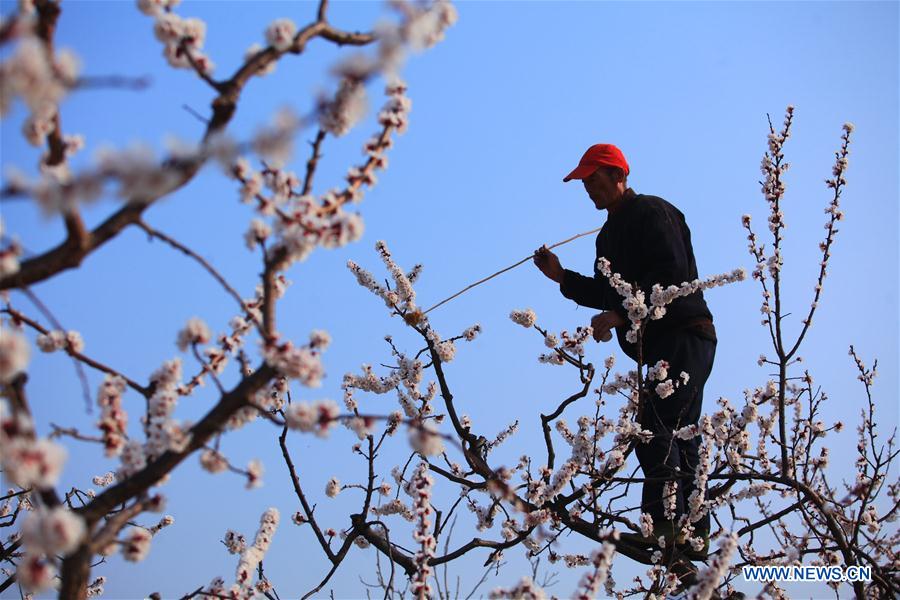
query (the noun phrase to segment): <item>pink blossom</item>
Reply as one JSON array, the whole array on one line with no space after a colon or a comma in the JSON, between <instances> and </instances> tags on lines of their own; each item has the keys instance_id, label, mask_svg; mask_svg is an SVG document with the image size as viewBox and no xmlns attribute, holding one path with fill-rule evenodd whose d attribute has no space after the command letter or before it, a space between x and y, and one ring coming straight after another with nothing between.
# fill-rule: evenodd
<instances>
[{"instance_id":1,"label":"pink blossom","mask_svg":"<svg viewBox=\"0 0 900 600\"><path fill-rule=\"evenodd\" d=\"M250 224L250 226L244 236L245 241L248 249L253 250L259 245L264 243L266 239L270 236L272 231L268 224L258 219L253 219Z\"/></svg>"},{"instance_id":2,"label":"pink blossom","mask_svg":"<svg viewBox=\"0 0 900 600\"><path fill-rule=\"evenodd\" d=\"M687 591L687 598L691 600L707 600L713 596L723 577L727 574L732 555L737 547L737 537L733 534L728 534L720 540L720 551L712 555L707 567L703 568L698 575L698 583Z\"/></svg>"},{"instance_id":3,"label":"pink blossom","mask_svg":"<svg viewBox=\"0 0 900 600\"><path fill-rule=\"evenodd\" d=\"M106 576L99 576L92 581L88 586L86 590L86 597L91 598L101 597L104 592L104 586L106 582Z\"/></svg>"},{"instance_id":4,"label":"pink blossom","mask_svg":"<svg viewBox=\"0 0 900 600\"><path fill-rule=\"evenodd\" d=\"M371 432L374 424L374 420L367 417L354 417L345 422L347 427L353 431L360 440L364 440Z\"/></svg>"},{"instance_id":5,"label":"pink blossom","mask_svg":"<svg viewBox=\"0 0 900 600\"><path fill-rule=\"evenodd\" d=\"M322 351L326 350L331 343L331 336L327 331L321 330L313 330L310 334L309 347Z\"/></svg>"},{"instance_id":6,"label":"pink blossom","mask_svg":"<svg viewBox=\"0 0 900 600\"><path fill-rule=\"evenodd\" d=\"M536 323L536 316L533 310L529 309L523 310L513 310L509 315L511 320L515 323L527 328L531 328Z\"/></svg>"},{"instance_id":7,"label":"pink blossom","mask_svg":"<svg viewBox=\"0 0 900 600\"><path fill-rule=\"evenodd\" d=\"M191 345L198 344L205 344L209 342L211 338L211 333L208 327L204 321L197 317L192 317L178 334L176 344L181 351L186 351Z\"/></svg>"},{"instance_id":8,"label":"pink blossom","mask_svg":"<svg viewBox=\"0 0 900 600\"><path fill-rule=\"evenodd\" d=\"M655 386L655 392L662 400L670 396L674 393L674 385L672 380L667 380Z\"/></svg>"},{"instance_id":9,"label":"pink blossom","mask_svg":"<svg viewBox=\"0 0 900 600\"><path fill-rule=\"evenodd\" d=\"M274 21L268 26L265 32L265 38L268 44L272 46L279 51L285 51L292 45L294 36L296 32L296 26L293 21L287 18L282 18Z\"/></svg>"},{"instance_id":10,"label":"pink blossom","mask_svg":"<svg viewBox=\"0 0 900 600\"><path fill-rule=\"evenodd\" d=\"M54 330L44 334L40 334L36 339L36 344L41 351L47 353L59 350L65 347L65 332L58 330Z\"/></svg>"},{"instance_id":11,"label":"pink blossom","mask_svg":"<svg viewBox=\"0 0 900 600\"><path fill-rule=\"evenodd\" d=\"M136 440L131 440L124 445L121 455L121 461L122 465L119 471L119 476L125 478L143 469L146 465L146 454L142 445Z\"/></svg>"},{"instance_id":12,"label":"pink blossom","mask_svg":"<svg viewBox=\"0 0 900 600\"><path fill-rule=\"evenodd\" d=\"M337 403L331 400L321 400L311 405L305 402L294 402L284 411L288 427L306 432L315 431L319 437L326 437L331 428L336 424L336 420L340 413Z\"/></svg>"},{"instance_id":13,"label":"pink blossom","mask_svg":"<svg viewBox=\"0 0 900 600\"><path fill-rule=\"evenodd\" d=\"M18 244L14 241L11 245L4 249L0 249L0 278L1 278L16 274L20 270L20 266L18 258L21 253L21 249Z\"/></svg>"},{"instance_id":14,"label":"pink blossom","mask_svg":"<svg viewBox=\"0 0 900 600\"><path fill-rule=\"evenodd\" d=\"M318 421L318 415L313 406L305 402L294 402L285 409L285 416L286 422L289 428L307 432L313 431Z\"/></svg>"},{"instance_id":15,"label":"pink blossom","mask_svg":"<svg viewBox=\"0 0 900 600\"><path fill-rule=\"evenodd\" d=\"M641 533L646 537L651 537L653 529L653 520L652 515L646 513L642 513L640 517L640 521Z\"/></svg>"},{"instance_id":16,"label":"pink blossom","mask_svg":"<svg viewBox=\"0 0 900 600\"><path fill-rule=\"evenodd\" d=\"M0 332L0 383L9 383L15 376L24 371L28 364L29 360L29 347L25 338L18 333L4 326Z\"/></svg>"},{"instance_id":17,"label":"pink blossom","mask_svg":"<svg viewBox=\"0 0 900 600\"><path fill-rule=\"evenodd\" d=\"M378 507L373 507L371 510L372 514L384 516L399 514L406 520L410 522L415 521L415 512L397 498Z\"/></svg>"},{"instance_id":18,"label":"pink blossom","mask_svg":"<svg viewBox=\"0 0 900 600\"><path fill-rule=\"evenodd\" d=\"M206 449L200 455L200 463L203 469L210 473L219 473L225 471L228 467L228 462L222 454L213 449Z\"/></svg>"},{"instance_id":19,"label":"pink blossom","mask_svg":"<svg viewBox=\"0 0 900 600\"><path fill-rule=\"evenodd\" d=\"M254 459L249 462L246 469L247 482L245 488L250 489L257 488L262 486L262 475L264 469L262 463L258 460Z\"/></svg>"},{"instance_id":20,"label":"pink blossom","mask_svg":"<svg viewBox=\"0 0 900 600\"><path fill-rule=\"evenodd\" d=\"M493 600L503 599L507 598L523 600L542 600L547 597L543 589L534 582L530 576L524 576L516 586L508 589L500 588L496 588L490 592L489 598Z\"/></svg>"},{"instance_id":21,"label":"pink blossom","mask_svg":"<svg viewBox=\"0 0 900 600\"><path fill-rule=\"evenodd\" d=\"M22 488L30 488L45 489L53 487L56 483L60 475L68 453L64 447L46 439L33 440L26 436L19 436L11 439L5 433L0 432L0 461L5 477ZM1 421L9 421L5 417ZM1 432L4 427L0 426Z\"/></svg>"},{"instance_id":22,"label":"pink blossom","mask_svg":"<svg viewBox=\"0 0 900 600\"><path fill-rule=\"evenodd\" d=\"M244 536L232 530L227 530L223 542L230 554L238 554L243 552L246 547L246 542Z\"/></svg>"},{"instance_id":23,"label":"pink blossom","mask_svg":"<svg viewBox=\"0 0 900 600\"><path fill-rule=\"evenodd\" d=\"M434 3L429 9L418 12L406 24L404 31L407 41L414 50L423 50L429 48L444 39L444 31L458 20L457 10L449 1L441 0Z\"/></svg>"},{"instance_id":24,"label":"pink blossom","mask_svg":"<svg viewBox=\"0 0 900 600\"><path fill-rule=\"evenodd\" d=\"M256 568L268 550L280 520L279 511L275 508L268 508L260 518L260 526L256 534L253 544L242 550L236 571L236 584L242 589L248 591L252 589L252 582Z\"/></svg>"},{"instance_id":25,"label":"pink blossom","mask_svg":"<svg viewBox=\"0 0 900 600\"><path fill-rule=\"evenodd\" d=\"M601 588L608 578L613 556L615 553L615 545L608 541L604 541L601 547L593 552L591 561L594 568L593 572L586 573L581 580L579 593L575 597L581 600L589 600L598 596Z\"/></svg>"},{"instance_id":26,"label":"pink blossom","mask_svg":"<svg viewBox=\"0 0 900 600\"><path fill-rule=\"evenodd\" d=\"M71 330L66 333L66 340L69 349L73 352L77 353L81 353L84 349L85 344L81 335L78 331Z\"/></svg>"},{"instance_id":27,"label":"pink blossom","mask_svg":"<svg viewBox=\"0 0 900 600\"><path fill-rule=\"evenodd\" d=\"M56 575L56 570L51 561L46 557L40 554L35 554L27 553L19 562L16 569L16 579L25 589L35 593L38 593L51 587Z\"/></svg>"},{"instance_id":28,"label":"pink blossom","mask_svg":"<svg viewBox=\"0 0 900 600\"><path fill-rule=\"evenodd\" d=\"M411 425L409 429L409 440L410 444L414 450L423 456L431 456L440 455L444 448L443 441L435 425L433 420L428 420L415 425Z\"/></svg>"},{"instance_id":29,"label":"pink blossom","mask_svg":"<svg viewBox=\"0 0 900 600\"><path fill-rule=\"evenodd\" d=\"M183 26L183 19L177 14L171 12L167 12L156 15L156 20L154 24L154 34L159 41L165 43L177 43L180 39L182 35Z\"/></svg>"},{"instance_id":30,"label":"pink blossom","mask_svg":"<svg viewBox=\"0 0 900 600\"><path fill-rule=\"evenodd\" d=\"M155 16L162 13L165 9L175 5L181 0L138 0L137 4L140 11L149 16Z\"/></svg>"},{"instance_id":31,"label":"pink blossom","mask_svg":"<svg viewBox=\"0 0 900 600\"><path fill-rule=\"evenodd\" d=\"M139 562L145 559L149 552L152 536L148 530L137 526L133 526L128 530L124 539L121 544L121 549L124 559L131 562Z\"/></svg>"},{"instance_id":32,"label":"pink blossom","mask_svg":"<svg viewBox=\"0 0 900 600\"><path fill-rule=\"evenodd\" d=\"M25 520L22 526L23 541L30 552L45 554L69 554L81 543L86 531L85 523L82 517L62 506L49 509L40 507L34 510Z\"/></svg>"},{"instance_id":33,"label":"pink blossom","mask_svg":"<svg viewBox=\"0 0 900 600\"><path fill-rule=\"evenodd\" d=\"M442 362L448 362L452 361L456 353L456 349L455 344L449 340L448 341L444 341L436 345L435 349L438 356Z\"/></svg>"},{"instance_id":34,"label":"pink blossom","mask_svg":"<svg viewBox=\"0 0 900 600\"><path fill-rule=\"evenodd\" d=\"M434 557L437 544L437 541L430 529L431 522L429 518L433 511L431 504L431 489L434 479L429 475L427 464L423 462L419 464L411 479L410 485L414 502L413 508L418 520L412 537L419 543L419 548L416 553L414 559L416 570L411 582L411 590L417 598L429 598L431 589L429 582L432 571L429 560Z\"/></svg>"},{"instance_id":35,"label":"pink blossom","mask_svg":"<svg viewBox=\"0 0 900 600\"><path fill-rule=\"evenodd\" d=\"M290 108L285 107L277 111L271 123L258 129L251 142L252 149L273 168L279 168L291 159L293 152L294 134L300 126L301 120ZM265 211L261 211L265 214L272 214ZM271 207L273 213L275 207ZM277 201L283 198L276 198Z\"/></svg>"},{"instance_id":36,"label":"pink blossom","mask_svg":"<svg viewBox=\"0 0 900 600\"><path fill-rule=\"evenodd\" d=\"M101 487L105 487L111 485L115 480L115 474L112 472L108 472L102 476L95 476L92 480L93 484Z\"/></svg>"},{"instance_id":37,"label":"pink blossom","mask_svg":"<svg viewBox=\"0 0 900 600\"><path fill-rule=\"evenodd\" d=\"M666 360L661 360L648 370L647 377L648 380L653 380L664 381L668 376L668 372L669 364Z\"/></svg>"},{"instance_id":38,"label":"pink blossom","mask_svg":"<svg viewBox=\"0 0 900 600\"><path fill-rule=\"evenodd\" d=\"M481 332L481 326L478 324L476 324L463 331L462 335L466 341L473 341L477 335Z\"/></svg>"},{"instance_id":39,"label":"pink blossom","mask_svg":"<svg viewBox=\"0 0 900 600\"><path fill-rule=\"evenodd\" d=\"M68 91L65 81L56 75L56 66L51 61L40 40L35 36L28 36L19 43L13 55L6 60L3 66L2 91L0 97L8 98L19 95L34 114L39 111L56 113L56 107ZM63 59L63 66L67 68L73 63L71 54ZM0 106L0 113L5 114L10 105L5 100Z\"/></svg>"},{"instance_id":40,"label":"pink blossom","mask_svg":"<svg viewBox=\"0 0 900 600\"><path fill-rule=\"evenodd\" d=\"M284 376L298 380L303 384L309 387L318 387L324 374L323 368L318 354L306 348L299 348L288 342L284 344L265 348L266 361L273 367L280 371Z\"/></svg>"}]
</instances>

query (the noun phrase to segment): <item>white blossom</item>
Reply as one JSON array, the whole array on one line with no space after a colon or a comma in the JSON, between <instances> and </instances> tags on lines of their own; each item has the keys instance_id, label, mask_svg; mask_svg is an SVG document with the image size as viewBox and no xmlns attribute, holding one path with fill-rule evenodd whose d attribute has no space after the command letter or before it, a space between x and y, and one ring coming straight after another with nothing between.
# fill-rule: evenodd
<instances>
[{"instance_id":1,"label":"white blossom","mask_svg":"<svg viewBox=\"0 0 900 600\"><path fill-rule=\"evenodd\" d=\"M48 353L63 349L66 347L66 335L64 331L60 330L52 330L45 334L38 335L36 339L36 344L42 352Z\"/></svg>"},{"instance_id":2,"label":"white blossom","mask_svg":"<svg viewBox=\"0 0 900 600\"><path fill-rule=\"evenodd\" d=\"M34 440L27 436L10 436L2 432L3 426L13 417L7 418L0 413L0 462L5 478L23 488L49 489L55 485L60 475L67 456L66 448L47 439Z\"/></svg>"},{"instance_id":3,"label":"white blossom","mask_svg":"<svg viewBox=\"0 0 900 600\"><path fill-rule=\"evenodd\" d=\"M655 392L662 400L670 396L674 393L674 385L672 380L667 380L655 386Z\"/></svg>"},{"instance_id":4,"label":"white blossom","mask_svg":"<svg viewBox=\"0 0 900 600\"><path fill-rule=\"evenodd\" d=\"M481 327L478 323L464 330L462 334L463 338L467 341L473 341L477 335L481 332Z\"/></svg>"},{"instance_id":5,"label":"white blossom","mask_svg":"<svg viewBox=\"0 0 900 600\"><path fill-rule=\"evenodd\" d=\"M320 111L320 126L325 130L339 137L350 131L365 115L368 104L364 85L358 79L343 79L333 100L321 102Z\"/></svg>"},{"instance_id":6,"label":"white blossom","mask_svg":"<svg viewBox=\"0 0 900 600\"><path fill-rule=\"evenodd\" d=\"M692 600L707 600L712 598L723 577L727 574L732 555L737 547L737 536L733 534L728 534L720 540L720 550L711 556L707 567L703 568L698 575L696 584L687 591L687 599Z\"/></svg>"},{"instance_id":7,"label":"white blossom","mask_svg":"<svg viewBox=\"0 0 900 600\"><path fill-rule=\"evenodd\" d=\"M17 375L25 370L28 364L30 351L26 339L20 334L4 326L0 332L0 383L8 383Z\"/></svg>"},{"instance_id":8,"label":"white blossom","mask_svg":"<svg viewBox=\"0 0 900 600\"><path fill-rule=\"evenodd\" d=\"M285 409L285 418L289 428L307 432L314 432L320 437L325 437L335 424L340 412L337 403L331 400L323 400L310 404L302 401L293 403Z\"/></svg>"},{"instance_id":9,"label":"white blossom","mask_svg":"<svg viewBox=\"0 0 900 600\"><path fill-rule=\"evenodd\" d=\"M589 571L583 577L580 583L579 592L575 597L581 600L590 600L598 596L601 588L607 580L615 551L615 545L608 541L604 541L601 547L593 552L591 561L594 568L593 572Z\"/></svg>"},{"instance_id":10,"label":"white blossom","mask_svg":"<svg viewBox=\"0 0 900 600\"><path fill-rule=\"evenodd\" d=\"M440 455L444 447L443 441L435 425L433 420L428 420L416 425L411 425L409 429L409 442L414 450L424 456L429 456Z\"/></svg>"},{"instance_id":11,"label":"white blossom","mask_svg":"<svg viewBox=\"0 0 900 600\"><path fill-rule=\"evenodd\" d=\"M145 559L149 552L152 536L148 530L137 526L132 526L126 533L126 535L121 545L121 549L124 559L131 562L139 562Z\"/></svg>"},{"instance_id":12,"label":"white blossom","mask_svg":"<svg viewBox=\"0 0 900 600\"><path fill-rule=\"evenodd\" d=\"M202 468L208 472L213 474L225 471L228 467L228 463L224 456L219 452L213 449L208 449L201 452L199 458Z\"/></svg>"},{"instance_id":13,"label":"white blossom","mask_svg":"<svg viewBox=\"0 0 900 600\"><path fill-rule=\"evenodd\" d=\"M258 219L252 219L250 225L244 237L247 248L253 251L257 245L263 244L267 238L271 235L272 231L270 226L266 223Z\"/></svg>"},{"instance_id":14,"label":"white blossom","mask_svg":"<svg viewBox=\"0 0 900 600\"><path fill-rule=\"evenodd\" d=\"M414 472L410 483L413 506L417 521L413 536L419 547L414 558L416 570L411 579L410 587L413 594L420 598L430 597L431 588L429 582L432 572L429 562L434 556L437 545L437 541L430 529L431 522L429 518L433 511L431 501L433 478L429 475L427 463L421 462Z\"/></svg>"},{"instance_id":15,"label":"white blossom","mask_svg":"<svg viewBox=\"0 0 900 600\"><path fill-rule=\"evenodd\" d=\"M20 559L16 569L16 579L25 589L35 593L38 593L51 587L54 581L56 574L56 569L51 561L43 555L39 554L26 553L25 556Z\"/></svg>"},{"instance_id":16,"label":"white blossom","mask_svg":"<svg viewBox=\"0 0 900 600\"><path fill-rule=\"evenodd\" d=\"M492 600L496 600L508 598L523 600L544 600L547 596L543 589L534 582L530 576L524 576L516 586L508 589L500 588L496 588L490 592L489 597Z\"/></svg>"},{"instance_id":17,"label":"white blossom","mask_svg":"<svg viewBox=\"0 0 900 600\"><path fill-rule=\"evenodd\" d=\"M260 524L252 545L243 547L240 552L240 557L236 571L236 587L246 592L252 591L252 582L257 566L262 560L268 550L280 520L280 512L275 508L268 508L260 518Z\"/></svg>"},{"instance_id":18,"label":"white blossom","mask_svg":"<svg viewBox=\"0 0 900 600\"><path fill-rule=\"evenodd\" d=\"M296 26L294 22L287 18L281 18L272 22L267 28L265 32L265 36L267 43L279 51L285 51L292 45L294 36L296 32Z\"/></svg>"},{"instance_id":19,"label":"white blossom","mask_svg":"<svg viewBox=\"0 0 900 600\"><path fill-rule=\"evenodd\" d=\"M83 517L64 507L59 506L52 508L36 508L25 520L22 526L22 536L26 547L29 552L41 553L50 555L59 554L65 555L70 553L81 543L86 531L86 527Z\"/></svg>"},{"instance_id":20,"label":"white blossom","mask_svg":"<svg viewBox=\"0 0 900 600\"><path fill-rule=\"evenodd\" d=\"M186 351L192 344L205 344L209 342L211 338L211 333L208 327L204 321L197 317L192 317L178 334L176 342L179 350Z\"/></svg>"},{"instance_id":21,"label":"white blossom","mask_svg":"<svg viewBox=\"0 0 900 600\"><path fill-rule=\"evenodd\" d=\"M257 488L262 486L262 476L264 469L262 464L259 460L253 459L248 464L246 470L247 481L245 487L248 489Z\"/></svg>"},{"instance_id":22,"label":"white blossom","mask_svg":"<svg viewBox=\"0 0 900 600\"><path fill-rule=\"evenodd\" d=\"M292 343L288 342L284 344L265 347L265 355L267 363L289 378L298 380L303 384L309 387L318 387L324 374L324 370L319 355L315 352L309 349L301 347L295 347Z\"/></svg>"},{"instance_id":23,"label":"white blossom","mask_svg":"<svg viewBox=\"0 0 900 600\"><path fill-rule=\"evenodd\" d=\"M512 321L526 328L531 328L536 323L536 315L533 310L529 309L523 310L513 310L509 316Z\"/></svg>"},{"instance_id":24,"label":"white blossom","mask_svg":"<svg viewBox=\"0 0 900 600\"><path fill-rule=\"evenodd\" d=\"M331 477L328 482L325 489L327 496L331 498L336 497L340 493L341 489L341 485L339 479L336 477Z\"/></svg>"}]
</instances>

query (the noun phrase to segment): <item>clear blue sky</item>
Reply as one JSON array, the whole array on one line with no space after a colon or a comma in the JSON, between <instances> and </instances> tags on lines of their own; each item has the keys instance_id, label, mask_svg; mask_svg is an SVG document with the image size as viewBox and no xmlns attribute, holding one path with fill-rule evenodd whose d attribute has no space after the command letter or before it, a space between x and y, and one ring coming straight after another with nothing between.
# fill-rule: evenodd
<instances>
[{"instance_id":1,"label":"clear blue sky","mask_svg":"<svg viewBox=\"0 0 900 600\"><path fill-rule=\"evenodd\" d=\"M404 71L413 103L410 128L390 152L390 167L359 207L367 225L363 241L336 251L319 250L287 274L294 284L279 306L281 330L299 341L317 327L332 333L323 389L297 391L300 399L339 398L342 374L391 358L382 337L392 333L408 351L419 347L343 267L348 257L384 276L372 245L384 238L401 264L425 263L417 293L426 306L548 244L601 225L606 215L596 212L579 185L560 182L589 145L602 141L619 144L630 161L632 188L669 199L687 215L701 276L752 265L739 219L748 212L763 231L766 205L759 191L759 163L766 146L767 112L780 124L786 104L796 105L794 135L788 142L785 267L789 330L795 332L812 296L829 193L825 186L844 121L855 123L842 222L818 314L800 354L829 397L824 421L843 420L849 427L830 443L834 458L854 452L854 427L865 396L846 351L852 342L866 362L880 361L875 390L883 433L898 424L898 6L897 2L743 3L464 2L445 42L409 61ZM258 457L266 464L265 487L248 493L237 476L205 474L191 458L164 488L176 525L156 537L148 560L135 567L114 559L94 571L108 576L107 597L126 598L159 591L166 597L188 593L219 575L231 579L237 561L217 542L229 527L251 536L265 507L277 506L284 519L264 564L282 597L299 596L318 582L327 566L308 529L296 529L287 517L298 508L277 449L277 431L261 422L225 438L223 449L237 465ZM235 310L231 301L196 265L131 229L71 271L33 288L66 326L84 333L87 353L140 380L177 353L175 335L189 317L199 315L220 332ZM536 363L542 340L507 320L511 308L533 307L541 324L557 331L586 324L593 313L566 300L532 265L525 265L435 311L431 322L447 337L478 321L485 331L475 343L463 345L447 370L458 407L489 437L517 418L521 429L496 456L508 464L541 444L539 415L579 387L573 372ZM130 2L70 1L63 4L57 46L74 48L89 75L151 75L154 84L147 91L93 90L74 94L61 106L64 131L85 133L88 147L72 164L83 168L103 143L120 148L140 139L161 150L166 133L196 141L204 128L182 105L206 114L212 92L188 72L168 69L149 20ZM148 211L146 221L203 253L246 297L251 294L260 265L241 240L250 216L232 183L211 166L185 188ZM743 389L764 384L769 375L755 360L771 350L759 321L760 290L751 281L706 293L720 335L715 367L706 388L707 411L719 395L741 405ZM314 17L316 4L279 2L186 2L176 12L208 22L206 48L221 78L233 71L270 21L287 15L301 25ZM273 75L248 85L230 132L246 137L280 105L310 110L315 94L335 86L327 71L339 52L316 40L303 56L284 59ZM364 477L363 465L350 451L352 433L341 429L327 441L293 434L290 444L324 526L343 527L358 498L350 492L328 501L323 488L331 474L348 483ZM90 431L97 414L85 415L79 382L67 357L34 353L29 394L42 432L50 421ZM62 240L62 224L24 204L0 206L5 224L29 250L40 251ZM327 140L317 179L317 193L337 185L376 126L371 117L344 138ZM2 123L2 164L34 172L38 154L18 134L24 107L18 105ZM90 477L114 468L91 447L73 446L61 488L90 487ZM385 12L380 2L334 2L330 22L346 29L367 29ZM364 596L357 574L371 579L372 551L354 551L331 584L339 597ZM564 265L588 274L593 261L593 242L584 238L559 250ZM197 419L215 400L210 389L181 403L177 417ZM522 562L516 549L507 568L480 591L519 580ZM392 397L359 397L366 412L389 412L397 405ZM487 553L480 553L451 575L475 582ZM549 591L565 597L581 575L557 565L562 581ZM119 205L107 197L84 212L96 224ZM589 358L597 364L610 352L627 364L617 347L590 345ZM635 573L623 558L612 572L621 584ZM305 131L293 166L300 172L306 159ZM383 102L379 82L369 90L374 109ZM380 463L386 476L398 459L388 452ZM129 396L133 426L142 400ZM852 478L850 460L833 468ZM34 313L21 295L13 294L15 304ZM797 588L798 595L818 595L810 588ZM101 379L89 372L92 391ZM2 1L5 16L15 5Z\"/></svg>"}]
</instances>

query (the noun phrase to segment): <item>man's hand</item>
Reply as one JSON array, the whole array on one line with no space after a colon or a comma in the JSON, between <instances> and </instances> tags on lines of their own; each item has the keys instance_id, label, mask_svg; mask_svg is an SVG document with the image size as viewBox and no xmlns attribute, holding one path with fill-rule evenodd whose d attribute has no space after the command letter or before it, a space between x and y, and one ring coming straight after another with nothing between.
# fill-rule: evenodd
<instances>
[{"instance_id":1,"label":"man's hand","mask_svg":"<svg viewBox=\"0 0 900 600\"><path fill-rule=\"evenodd\" d=\"M607 311L596 315L591 320L591 326L593 330L593 337L597 342L604 341L608 341L612 339L611 329L617 327L626 325L626 320L619 314L613 311Z\"/></svg>"},{"instance_id":2,"label":"man's hand","mask_svg":"<svg viewBox=\"0 0 900 600\"><path fill-rule=\"evenodd\" d=\"M534 263L546 277L558 283L562 283L564 275L564 270L557 256L544 245L535 251L533 257Z\"/></svg>"}]
</instances>

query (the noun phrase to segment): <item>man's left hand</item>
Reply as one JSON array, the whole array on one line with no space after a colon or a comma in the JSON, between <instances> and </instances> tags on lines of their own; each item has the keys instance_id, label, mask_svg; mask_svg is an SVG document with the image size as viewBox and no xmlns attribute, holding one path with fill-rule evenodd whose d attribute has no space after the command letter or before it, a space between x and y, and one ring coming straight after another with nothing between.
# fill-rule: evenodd
<instances>
[{"instance_id":1,"label":"man's left hand","mask_svg":"<svg viewBox=\"0 0 900 600\"><path fill-rule=\"evenodd\" d=\"M593 330L593 337L597 342L604 341L609 341L612 337L610 330L615 327L626 326L626 321L619 313L612 311L606 311L591 318L591 326Z\"/></svg>"}]
</instances>

